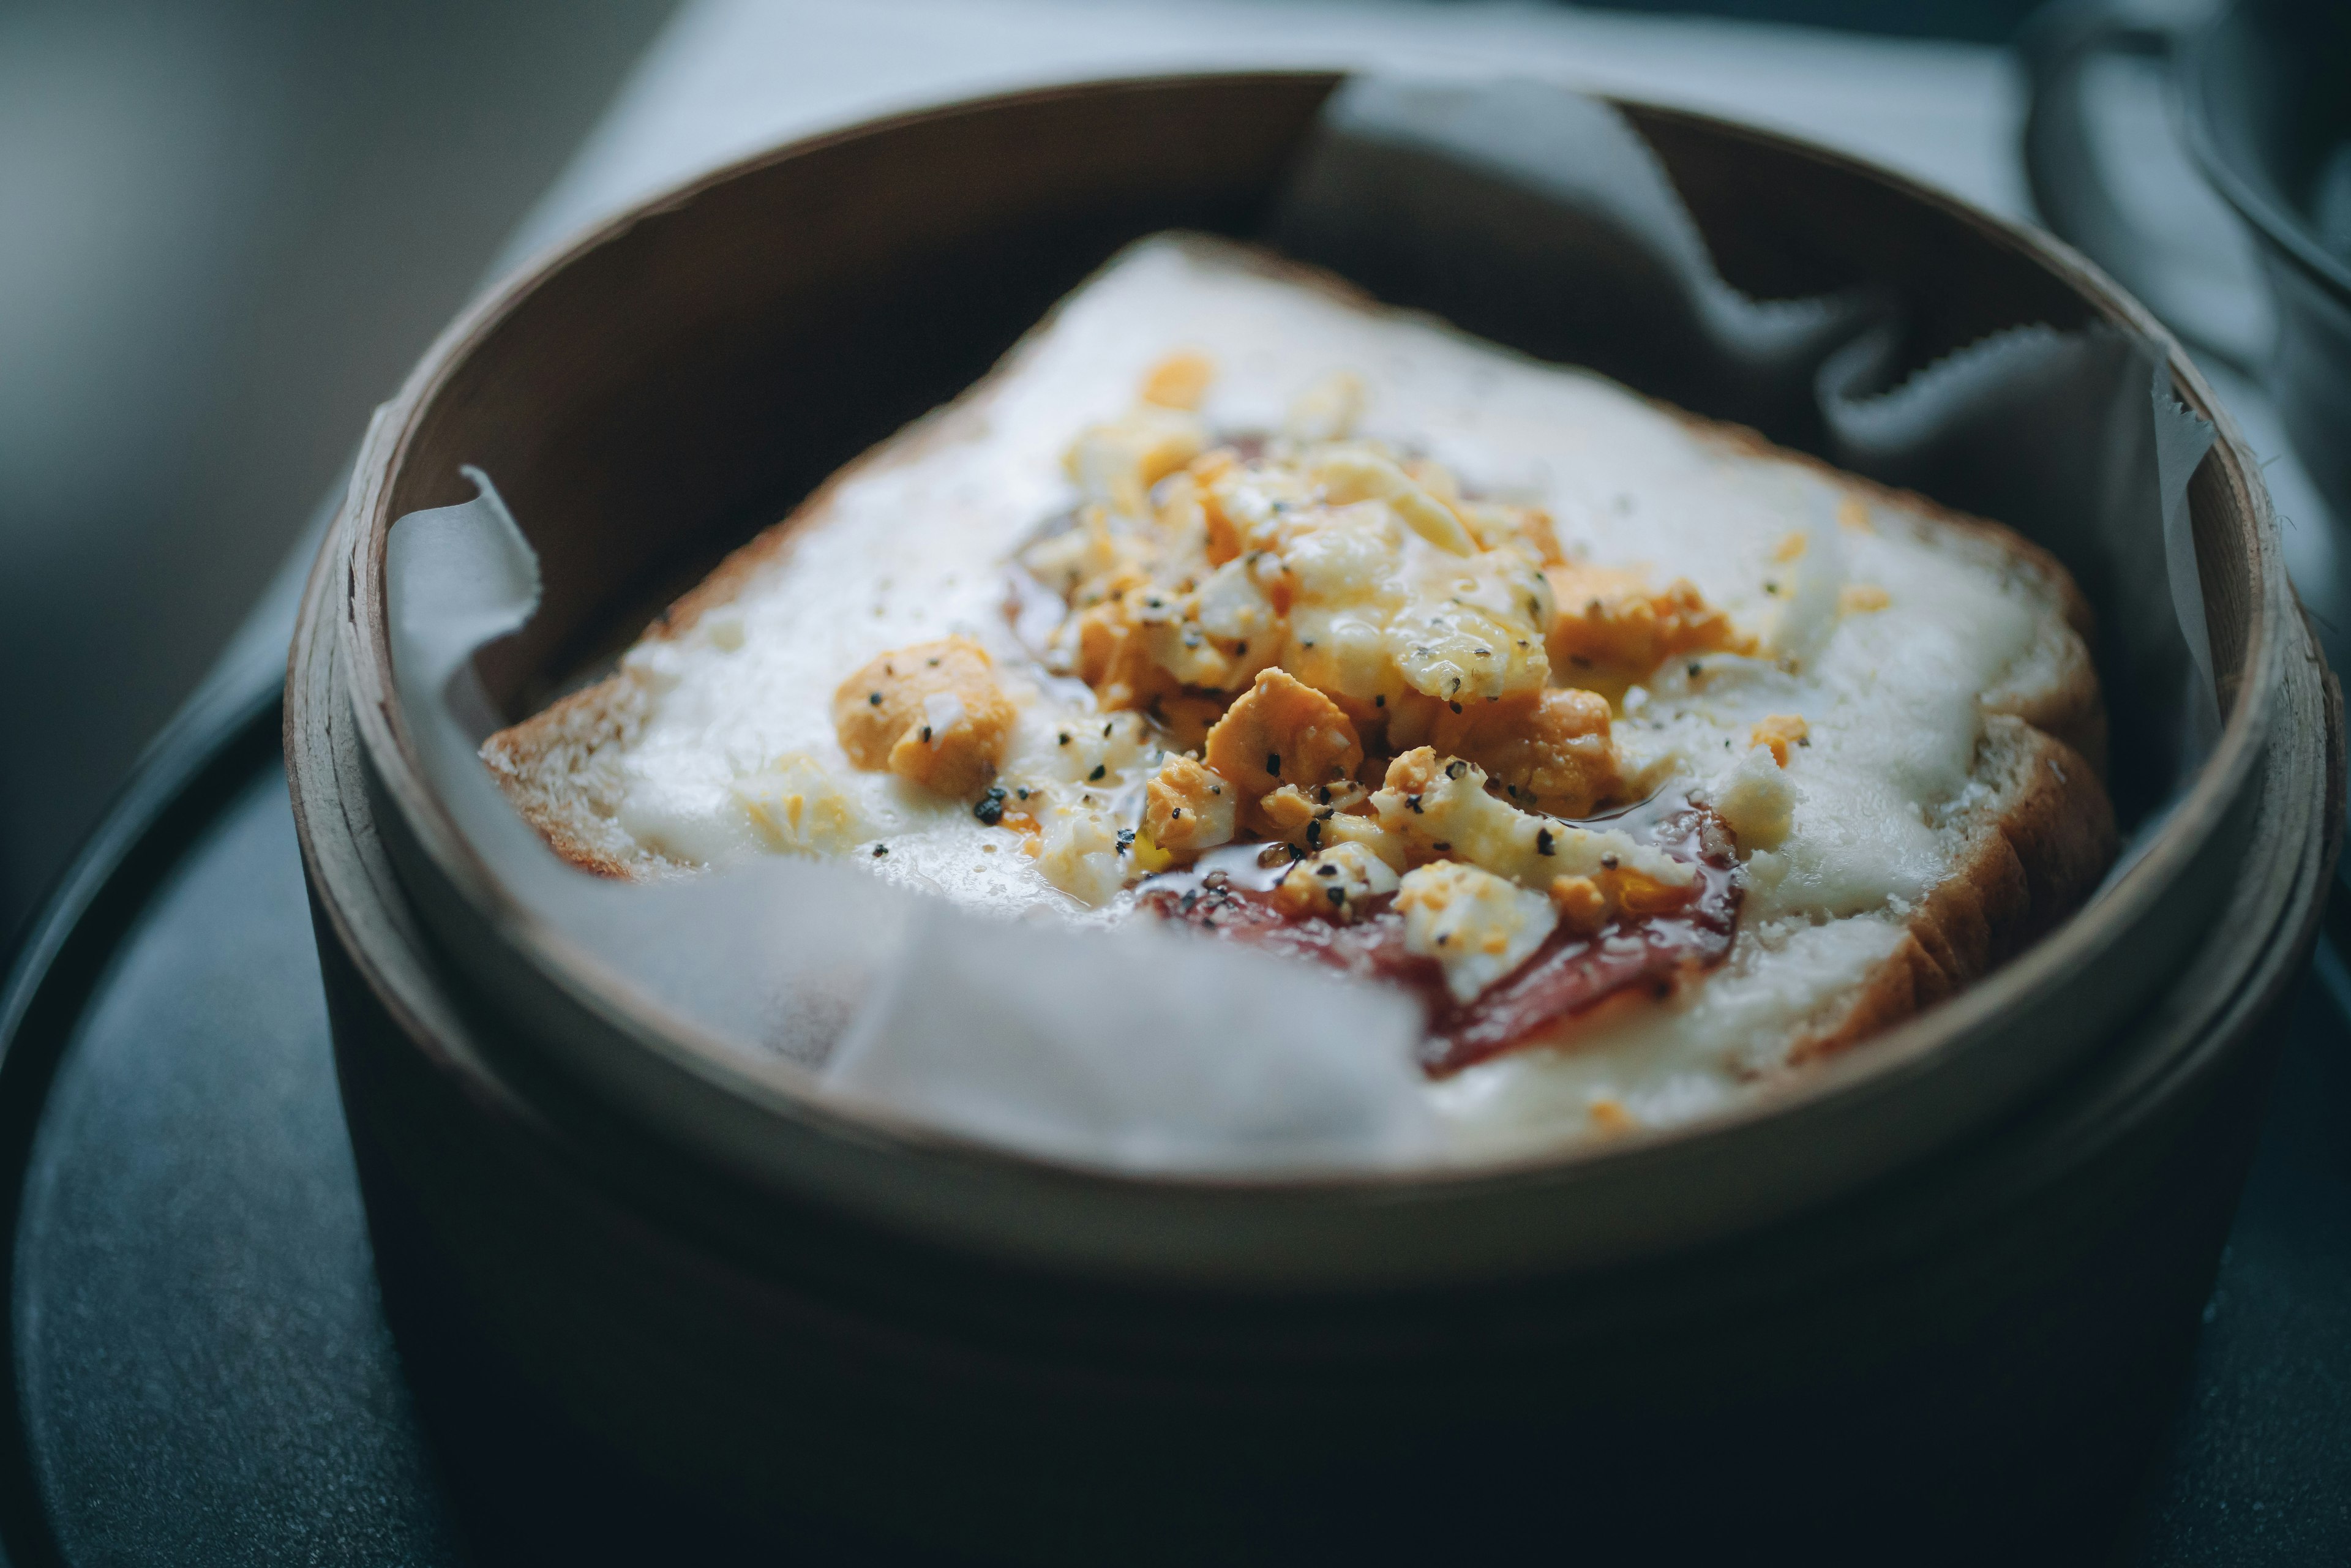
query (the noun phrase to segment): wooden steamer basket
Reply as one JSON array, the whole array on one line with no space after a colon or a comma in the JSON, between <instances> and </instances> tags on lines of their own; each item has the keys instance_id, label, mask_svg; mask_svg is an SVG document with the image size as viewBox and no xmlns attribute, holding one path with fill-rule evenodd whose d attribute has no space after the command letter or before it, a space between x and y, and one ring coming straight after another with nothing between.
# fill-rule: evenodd
<instances>
[{"instance_id":1,"label":"wooden steamer basket","mask_svg":"<svg viewBox=\"0 0 2351 1568\"><path fill-rule=\"evenodd\" d=\"M531 625L477 661L490 695L515 716L850 456L974 381L1021 329L1127 238L1173 225L1246 234L1337 77L1291 74L1166 78L1034 92L872 125L756 157L640 209L522 274L445 333L370 433L343 515L314 572L292 654L287 746L342 1082L389 1305L455 1468L491 1489L534 1484L550 1453L617 1467L693 1512L795 1541L810 1518L885 1537L1061 1561L1388 1557L1520 1540L1656 1553L1773 1539L1832 1557L2078 1554L2102 1542L2172 1399L2249 1154L2285 992L2308 952L2343 810L2339 705L2283 576L2256 466L2190 363L2170 349L2175 394L2221 429L2189 492L2225 720L2220 745L2152 851L2109 896L1979 986L1845 1059L1763 1112L1528 1166L1438 1177L1289 1183L1144 1181L1068 1169L830 1110L791 1076L657 1023L496 888L423 783L392 703L381 564L392 518L469 497L460 463L491 472L542 558L547 594ZM1886 279L1917 302L1919 361L2010 324L2114 322L2168 340L2147 314L2064 247L1846 158L1705 118L1630 103L1734 283L1783 296Z\"/></svg>"}]
</instances>

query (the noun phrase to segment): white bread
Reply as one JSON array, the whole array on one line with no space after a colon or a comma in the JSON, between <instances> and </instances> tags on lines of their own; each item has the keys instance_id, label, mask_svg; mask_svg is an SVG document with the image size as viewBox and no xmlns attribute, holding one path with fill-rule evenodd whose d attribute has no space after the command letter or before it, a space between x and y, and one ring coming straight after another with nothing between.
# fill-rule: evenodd
<instances>
[{"instance_id":1,"label":"white bread","mask_svg":"<svg viewBox=\"0 0 2351 1568\"><path fill-rule=\"evenodd\" d=\"M1224 429L1269 428L1312 378L1337 367L1364 378L1374 432L1439 458L1482 488L1539 501L1598 566L1647 555L1658 576L1690 577L1762 643L1687 679L1676 662L1619 704L1615 730L1626 753L1710 800L1758 782L1788 819L1774 850L1743 845L1747 903L1730 959L1665 1003L1626 999L1554 1030L1551 1049L1515 1051L1431 1088L1469 1148L1510 1149L1688 1115L1867 1037L1977 978L2080 903L2113 858L2114 827L2103 783L2105 715L2086 647L2091 614L2063 567L2016 534L1641 399L1586 373L1535 365L1418 319L1377 309L1330 279L1221 242L1179 237L1144 242L1103 270L965 397L866 454L670 609L612 676L491 737L482 754L511 800L567 861L611 877L655 877L777 847L858 853L889 874L977 904L1123 914L1116 856L1083 833L1120 811L1156 765L1155 737L1130 714L1071 730L1086 695L1035 669L1000 612L998 567L1071 498L1058 459L1079 428L1113 413L1145 368L1173 350L1201 347L1221 368L1205 412ZM1112 867L1112 883L1040 873L1013 835L887 776L850 768L825 716L834 685L869 657L951 632L986 645L1021 710L1006 772L1070 801L1061 864ZM1813 744L1778 774L1759 745L1734 768L1711 747L1741 752L1754 715L1811 704ZM794 802L790 831L743 816L752 798ZM1811 554L1786 558L1789 518L1810 529Z\"/></svg>"}]
</instances>

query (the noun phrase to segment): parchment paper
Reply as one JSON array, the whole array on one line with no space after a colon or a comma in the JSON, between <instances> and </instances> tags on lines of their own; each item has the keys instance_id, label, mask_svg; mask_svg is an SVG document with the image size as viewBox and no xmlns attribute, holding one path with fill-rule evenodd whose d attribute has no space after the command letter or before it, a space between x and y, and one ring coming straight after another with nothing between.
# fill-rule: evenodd
<instances>
[{"instance_id":1,"label":"parchment paper","mask_svg":"<svg viewBox=\"0 0 2351 1568\"><path fill-rule=\"evenodd\" d=\"M473 677L473 650L523 623L538 603L537 562L486 476L468 468L482 492L473 503L401 517L391 531L387 573L402 712L435 789L508 894L607 962L657 1010L695 1022L752 1054L782 1055L815 1070L818 1091L1029 1152L1127 1170L1272 1174L1392 1168L1442 1157L1411 1058L1417 1012L1398 996L1241 949L1139 925L1113 933L993 919L893 888L846 864L789 858L657 884L618 884L569 869L507 805L475 751L497 723ZM1654 154L1613 109L1555 87L1357 78L1332 98L1266 227L1274 246L1527 352L1591 366L1646 392L2018 528L2064 559L2103 613L2099 660L2116 733L2116 800L2142 842L2218 733L2210 657L2188 523L2185 485L2215 434L2171 400L2159 347L2108 329L2067 333L2022 323L1899 381L1897 292L1758 303L1724 283Z\"/></svg>"}]
</instances>

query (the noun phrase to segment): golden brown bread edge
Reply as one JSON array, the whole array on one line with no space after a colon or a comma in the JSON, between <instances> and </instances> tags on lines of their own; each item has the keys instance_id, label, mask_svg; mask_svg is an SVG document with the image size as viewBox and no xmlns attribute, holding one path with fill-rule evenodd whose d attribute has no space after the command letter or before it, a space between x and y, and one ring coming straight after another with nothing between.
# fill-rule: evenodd
<instances>
[{"instance_id":1,"label":"golden brown bread edge","mask_svg":"<svg viewBox=\"0 0 2351 1568\"><path fill-rule=\"evenodd\" d=\"M1955 511L1917 493L1880 485L1776 444L1750 428L1708 419L1645 398L1703 439L1735 453L1805 466L1852 496L1928 525L1976 538L2054 588L2069 639L2056 638L2054 678L2042 688L1990 695L1974 772L2001 768L2003 783L1943 877L1914 909L1897 948L1856 988L1847 1007L1792 1048L1790 1064L1832 1056L1970 985L2059 922L2092 892L2116 853L2117 835L2104 780L2107 738L2105 709L2086 647L2094 640L2095 614L2068 571L2051 553L2004 526ZM631 850L613 818L615 779L599 779L599 755L626 743L643 721L643 693L617 673L488 737L480 753L505 793L559 858L586 872L623 880L684 873L691 868ZM1029 341L1051 329L1058 308L966 393L852 459L785 518L748 540L647 627L641 642L682 635L706 612L733 601L763 570L783 558L799 532L822 519L840 487L874 468L912 460L970 427ZM1383 308L1343 278L1250 248L1211 239L1190 242L1261 271L1315 287L1368 312Z\"/></svg>"},{"instance_id":2,"label":"golden brown bread edge","mask_svg":"<svg viewBox=\"0 0 2351 1568\"><path fill-rule=\"evenodd\" d=\"M2116 856L2116 832L2109 798L2088 760L2061 739L2010 715L1987 715L1977 763L2005 768L2004 787L1954 860L1953 866L1914 909L1896 950L1864 979L1842 1013L1797 1042L1787 1058L1791 1066L1826 1058L1915 1015L1987 974L2074 911L2096 885Z\"/></svg>"}]
</instances>

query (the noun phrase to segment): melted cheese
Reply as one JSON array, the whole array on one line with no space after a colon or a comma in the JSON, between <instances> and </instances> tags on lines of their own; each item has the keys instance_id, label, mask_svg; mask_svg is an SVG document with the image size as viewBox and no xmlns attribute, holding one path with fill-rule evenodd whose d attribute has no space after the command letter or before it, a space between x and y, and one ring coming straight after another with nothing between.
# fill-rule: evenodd
<instances>
[{"instance_id":1,"label":"melted cheese","mask_svg":"<svg viewBox=\"0 0 2351 1568\"><path fill-rule=\"evenodd\" d=\"M1061 617L1007 619L1005 563L1020 556L1056 590L1085 579L1116 541L1081 526L1035 547L1039 523L1087 503L1134 512L1150 484L1196 457L1212 431L1281 430L1386 444L1326 455L1319 477L1332 506L1308 527L1289 524L1278 485L1236 476L1197 526L1259 531L1289 580L1284 647L1201 655L1186 680L1237 692L1272 660L1328 691L1372 703L1402 684L1441 699L1541 688L1551 587L1528 555L1499 549L1384 451L1424 454L1488 498L1542 508L1567 563L1635 572L1656 588L1680 578L1726 620L1615 701L1614 737L1627 778L1685 789L1734 823L1746 851L1747 902L1730 958L1670 1002L1610 1010L1564 1046L1507 1054L1427 1089L1464 1151L1509 1151L1691 1116L1748 1092L1778 1064L1777 1050L1894 949L1910 906L1949 866L1987 692L2029 651L2055 592L1983 541L1915 527L1893 505L1860 502L1826 473L1717 439L1595 375L1531 362L1419 319L1372 313L1188 241L1139 245L1065 303L978 397L950 408L842 476L820 514L744 583L734 604L628 654L622 669L648 693L648 718L623 757L622 826L646 849L695 864L788 850L859 855L880 874L975 904L1116 918L1140 864L1145 790L1166 756L1148 727L1036 657L1037 634ZM833 731L829 703L844 675L893 648L954 635L983 646L1015 714L999 777L1001 820L848 760ZM1440 955L1458 994L1552 928L1552 906L1540 893L1460 865L1412 871L1403 884L1418 944L1474 949L1475 962ZM1186 616L1213 639L1262 642L1277 623L1271 566L1237 552L1195 586ZM1176 350L1214 365L1128 423L1071 440L1088 421L1116 415ZM1138 601L1138 636L1182 637L1180 619Z\"/></svg>"}]
</instances>

